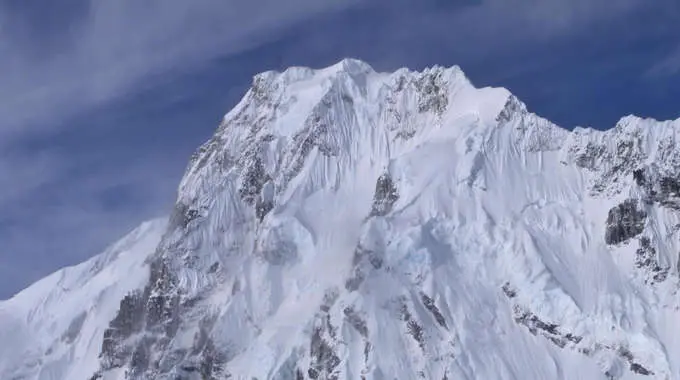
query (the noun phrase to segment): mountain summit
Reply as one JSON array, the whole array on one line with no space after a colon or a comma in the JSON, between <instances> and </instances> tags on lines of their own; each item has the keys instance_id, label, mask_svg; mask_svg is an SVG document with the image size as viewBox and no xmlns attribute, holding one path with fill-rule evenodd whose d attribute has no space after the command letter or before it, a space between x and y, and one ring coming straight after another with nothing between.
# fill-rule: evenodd
<instances>
[{"instance_id":1,"label":"mountain summit","mask_svg":"<svg viewBox=\"0 0 680 380\"><path fill-rule=\"evenodd\" d=\"M680 379L680 310L678 265L680 246L680 150L676 143L680 122L660 122L628 116L608 131L577 128L569 132L529 112L522 102L502 88L475 88L458 67L378 73L364 62L348 59L324 69L295 68L259 74L240 103L225 116L214 136L195 153L179 186L177 202L168 220L151 221L86 263L53 274L0 305L0 379L78 380L205 379L289 380L498 379Z\"/></svg>"}]
</instances>

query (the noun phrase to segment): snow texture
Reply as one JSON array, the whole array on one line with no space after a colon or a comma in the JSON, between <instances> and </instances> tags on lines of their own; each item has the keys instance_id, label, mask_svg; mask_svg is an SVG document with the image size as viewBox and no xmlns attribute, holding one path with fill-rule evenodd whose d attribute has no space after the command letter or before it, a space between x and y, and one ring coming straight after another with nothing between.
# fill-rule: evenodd
<instances>
[{"instance_id":1,"label":"snow texture","mask_svg":"<svg viewBox=\"0 0 680 380\"><path fill-rule=\"evenodd\" d=\"M504 88L475 88L458 67L378 73L361 61L348 59L321 70L297 67L257 75L241 102L225 116L215 135L195 153L179 186L177 201L169 221L148 222L103 254L79 266L55 273L0 305L0 379L136 379L269 379L273 380L330 379L390 380L395 379L680 379L679 281L680 237L680 150L676 145L680 122L624 117L612 130L563 129L536 115Z\"/></svg>"}]
</instances>

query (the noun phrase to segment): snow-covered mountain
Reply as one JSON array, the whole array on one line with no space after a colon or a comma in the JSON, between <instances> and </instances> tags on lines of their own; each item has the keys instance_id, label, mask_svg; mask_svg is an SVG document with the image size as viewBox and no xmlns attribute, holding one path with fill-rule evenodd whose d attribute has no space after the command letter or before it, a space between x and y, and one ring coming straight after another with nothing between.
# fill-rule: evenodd
<instances>
[{"instance_id":1,"label":"snow-covered mountain","mask_svg":"<svg viewBox=\"0 0 680 380\"><path fill-rule=\"evenodd\" d=\"M377 73L361 61L345 60L325 69L296 68L257 75L243 100L225 116L214 137L196 152L179 187L177 203L169 220L147 223L101 255L77 267L62 270L0 304L0 362L0 379L183 379L353 379L362 380L425 379L680 379L679 279L680 239L680 121L666 123L628 116L607 132L578 128L571 132L535 115L504 88L475 88L457 67Z\"/></svg>"},{"instance_id":2,"label":"snow-covered mountain","mask_svg":"<svg viewBox=\"0 0 680 380\"><path fill-rule=\"evenodd\" d=\"M167 224L163 219L144 223L139 227L101 254L77 266L63 269L37 282L8 301L0 302L0 379L86 379L99 368L98 359L105 330L118 311L121 299L128 293L144 286L148 279L148 266L144 263L153 253Z\"/></svg>"}]
</instances>

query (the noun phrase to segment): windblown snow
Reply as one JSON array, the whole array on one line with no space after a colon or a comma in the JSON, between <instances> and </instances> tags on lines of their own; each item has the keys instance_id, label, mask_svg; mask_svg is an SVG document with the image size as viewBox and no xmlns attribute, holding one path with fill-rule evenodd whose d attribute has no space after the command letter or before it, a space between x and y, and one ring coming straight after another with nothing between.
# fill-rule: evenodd
<instances>
[{"instance_id":1,"label":"windblown snow","mask_svg":"<svg viewBox=\"0 0 680 380\"><path fill-rule=\"evenodd\" d=\"M243 100L225 116L215 135L195 153L179 186L177 202L169 220L146 223L101 255L83 264L53 274L0 305L0 379L78 380L166 379L377 380L408 379L680 379L679 281L680 233L680 149L676 145L680 121L662 122L628 116L607 132L581 128L565 130L529 112L522 102L502 88L475 88L458 67L378 73L361 61L347 59L321 70L298 67L257 75Z\"/></svg>"}]
</instances>

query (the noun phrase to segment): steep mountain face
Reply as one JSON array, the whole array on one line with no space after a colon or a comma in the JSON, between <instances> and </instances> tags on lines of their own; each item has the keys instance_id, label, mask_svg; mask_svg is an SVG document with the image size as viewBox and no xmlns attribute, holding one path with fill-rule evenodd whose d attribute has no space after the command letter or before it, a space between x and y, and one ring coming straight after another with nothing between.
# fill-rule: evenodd
<instances>
[{"instance_id":1,"label":"steep mountain face","mask_svg":"<svg viewBox=\"0 0 680 380\"><path fill-rule=\"evenodd\" d=\"M144 223L104 252L82 264L61 270L37 282L11 299L0 304L0 378L16 380L25 379L84 379L99 368L98 357L103 340L103 335L109 323L116 315L121 299L129 292L143 286L147 282L149 269L145 262L154 252L167 225L164 219Z\"/></svg>"},{"instance_id":2,"label":"steep mountain face","mask_svg":"<svg viewBox=\"0 0 680 380\"><path fill-rule=\"evenodd\" d=\"M608 132L585 129L565 130L533 114L504 88L475 88L457 67L378 74L361 61L346 60L325 69L291 68L282 73L269 72L258 75L242 101L227 114L213 138L196 152L180 185L177 202L160 239L158 222L129 243L138 254L96 260L100 273L93 275L88 263L49 278L0 305L0 336L23 343L20 349L0 349L0 377L12 379L278 379L680 379L680 333L674 326L680 315L677 291L680 253L680 149L675 145L680 123L626 117ZM52 287L58 275L89 290L86 296Z\"/></svg>"}]
</instances>

